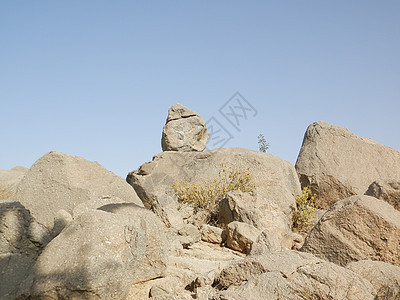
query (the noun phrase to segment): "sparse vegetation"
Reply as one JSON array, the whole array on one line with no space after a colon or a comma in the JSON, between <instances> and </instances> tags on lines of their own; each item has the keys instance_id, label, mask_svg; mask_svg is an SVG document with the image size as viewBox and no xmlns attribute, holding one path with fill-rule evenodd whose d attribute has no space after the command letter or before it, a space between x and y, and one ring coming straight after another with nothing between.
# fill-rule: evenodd
<instances>
[{"instance_id":1,"label":"sparse vegetation","mask_svg":"<svg viewBox=\"0 0 400 300\"><path fill-rule=\"evenodd\" d=\"M315 213L318 202L316 195L312 193L311 189L308 187L303 187L301 194L297 195L296 200L296 205L297 209L293 215L293 228L302 233L306 233L315 225L316 217Z\"/></svg>"},{"instance_id":2,"label":"sparse vegetation","mask_svg":"<svg viewBox=\"0 0 400 300\"><path fill-rule=\"evenodd\" d=\"M263 134L259 134L258 137L259 152L260 151L266 153L266 152L269 148L270 144L266 142L266 140Z\"/></svg>"},{"instance_id":3,"label":"sparse vegetation","mask_svg":"<svg viewBox=\"0 0 400 300\"><path fill-rule=\"evenodd\" d=\"M198 183L192 183L179 181L172 186L178 199L181 203L187 203L193 206L197 209L199 208L207 210L212 214L215 214L220 200L224 197L227 192L238 190L245 192L251 192L256 188L252 182L249 168L237 168L226 163L220 165L221 169L219 172L217 177L211 180Z\"/></svg>"}]
</instances>

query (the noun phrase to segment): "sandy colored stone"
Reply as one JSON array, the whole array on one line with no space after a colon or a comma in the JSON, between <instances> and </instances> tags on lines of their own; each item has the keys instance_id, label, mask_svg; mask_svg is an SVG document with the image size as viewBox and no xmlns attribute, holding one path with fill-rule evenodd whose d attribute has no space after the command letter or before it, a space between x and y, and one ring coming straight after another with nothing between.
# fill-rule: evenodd
<instances>
[{"instance_id":1,"label":"sandy colored stone","mask_svg":"<svg viewBox=\"0 0 400 300\"><path fill-rule=\"evenodd\" d=\"M0 200L12 199L16 191L17 186L28 170L27 168L23 167L16 167L9 170L1 170L0 168Z\"/></svg>"},{"instance_id":2,"label":"sandy colored stone","mask_svg":"<svg viewBox=\"0 0 400 300\"><path fill-rule=\"evenodd\" d=\"M385 201L391 205L396 209L400 211L400 181L396 182L392 181L374 181L368 188L368 189L365 193L365 195L373 196L374 197Z\"/></svg>"},{"instance_id":3,"label":"sandy colored stone","mask_svg":"<svg viewBox=\"0 0 400 300\"><path fill-rule=\"evenodd\" d=\"M364 194L371 183L377 180L385 180L400 181L400 152L394 149L382 145L370 139L359 137L343 127L333 125L321 121L311 124L307 129L299 155L296 164L296 169L302 186L311 186L312 190L318 195L324 208L328 208L337 201L348 197L355 194Z\"/></svg>"},{"instance_id":4,"label":"sandy colored stone","mask_svg":"<svg viewBox=\"0 0 400 300\"><path fill-rule=\"evenodd\" d=\"M132 202L142 207L142 204L135 192L123 179L102 167L99 163L89 161L81 157L61 153L56 151L53 151L46 154L37 160L18 185L14 200L18 201L29 210L33 217L41 224L50 229L52 229L56 213L61 209L71 214L76 206L91 199L95 199L105 195L110 195L118 197L125 202Z\"/></svg>"},{"instance_id":5,"label":"sandy colored stone","mask_svg":"<svg viewBox=\"0 0 400 300\"><path fill-rule=\"evenodd\" d=\"M387 262L396 265L400 265L400 212L384 201L375 198L370 196L360 195L356 195L339 201L329 209L309 233L301 250L315 254L317 256L343 266L346 266L349 262L369 259Z\"/></svg>"},{"instance_id":6,"label":"sandy colored stone","mask_svg":"<svg viewBox=\"0 0 400 300\"><path fill-rule=\"evenodd\" d=\"M175 103L169 108L167 120L162 132L162 147L163 151L203 151L206 147L209 136L204 119L193 111L188 109L179 103Z\"/></svg>"}]
</instances>

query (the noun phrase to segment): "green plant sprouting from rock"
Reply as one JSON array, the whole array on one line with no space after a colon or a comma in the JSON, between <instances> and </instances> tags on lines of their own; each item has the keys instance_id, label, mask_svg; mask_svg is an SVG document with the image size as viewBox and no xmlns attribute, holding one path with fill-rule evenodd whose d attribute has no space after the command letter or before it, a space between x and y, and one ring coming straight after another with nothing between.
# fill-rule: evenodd
<instances>
[{"instance_id":1,"label":"green plant sprouting from rock","mask_svg":"<svg viewBox=\"0 0 400 300\"><path fill-rule=\"evenodd\" d=\"M216 212L219 203L228 192L237 190L245 192L250 192L255 189L255 185L253 184L249 168L237 168L225 163L220 165L221 169L219 172L217 177L208 181L203 181L199 183L194 183L179 181L172 186L174 190L179 202L183 203L187 203L191 205L196 209L200 208L208 211L212 214Z\"/></svg>"},{"instance_id":2,"label":"green plant sprouting from rock","mask_svg":"<svg viewBox=\"0 0 400 300\"><path fill-rule=\"evenodd\" d=\"M312 193L311 189L308 187L303 187L301 194L296 196L296 206L297 210L293 214L293 228L302 233L306 233L315 225L316 217L315 213L318 202L316 195Z\"/></svg>"}]
</instances>

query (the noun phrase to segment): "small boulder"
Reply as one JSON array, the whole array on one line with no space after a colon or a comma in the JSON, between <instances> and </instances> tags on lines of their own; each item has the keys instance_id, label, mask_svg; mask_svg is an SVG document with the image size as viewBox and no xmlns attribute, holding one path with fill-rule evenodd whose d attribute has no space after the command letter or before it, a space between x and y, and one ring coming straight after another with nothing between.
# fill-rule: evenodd
<instances>
[{"instance_id":1,"label":"small boulder","mask_svg":"<svg viewBox=\"0 0 400 300\"><path fill-rule=\"evenodd\" d=\"M200 228L201 238L202 240L209 243L220 244L222 244L226 239L226 231L221 228L213 226L206 224L205 224Z\"/></svg>"},{"instance_id":2,"label":"small boulder","mask_svg":"<svg viewBox=\"0 0 400 300\"><path fill-rule=\"evenodd\" d=\"M393 181L375 181L369 186L367 192L366 190L365 195L368 195L385 201L390 204L396 209L400 211L400 181L397 182Z\"/></svg>"},{"instance_id":3,"label":"small boulder","mask_svg":"<svg viewBox=\"0 0 400 300\"><path fill-rule=\"evenodd\" d=\"M131 202L141 206L143 205L133 189L121 178L102 167L99 163L86 160L80 157L67 154L63 154L56 151L53 151L46 154L36 161L18 185L14 200L18 201L29 210L33 217L41 224L51 230L54 224L54 219L58 211L62 209L71 214L76 206L91 199L96 199L104 195L112 195L123 199L123 202Z\"/></svg>"},{"instance_id":4,"label":"small boulder","mask_svg":"<svg viewBox=\"0 0 400 300\"><path fill-rule=\"evenodd\" d=\"M226 229L227 239L226 243L228 247L234 250L239 251L246 254L249 252L252 245L257 239L261 232L261 231L251 225L241 222L235 221L228 224Z\"/></svg>"},{"instance_id":5,"label":"small boulder","mask_svg":"<svg viewBox=\"0 0 400 300\"><path fill-rule=\"evenodd\" d=\"M204 119L202 118L193 111L188 109L179 103L176 103L169 108L168 115L165 126L164 125L162 136L162 151L180 151L184 152L193 151L203 151L206 147L209 136Z\"/></svg>"},{"instance_id":6,"label":"small boulder","mask_svg":"<svg viewBox=\"0 0 400 300\"><path fill-rule=\"evenodd\" d=\"M361 260L363 261L352 262L348 264L347 268L357 274L369 281L374 287L377 291L376 300L395 300L400 299L400 267L396 266L386 263L377 261L367 260Z\"/></svg>"},{"instance_id":7,"label":"small boulder","mask_svg":"<svg viewBox=\"0 0 400 300\"><path fill-rule=\"evenodd\" d=\"M301 250L312 253L319 257L333 262L342 266L346 266L349 262L369 259L387 262L396 265L400 265L400 212L384 201L369 196L361 195L356 195L339 201L329 209L309 233Z\"/></svg>"}]
</instances>

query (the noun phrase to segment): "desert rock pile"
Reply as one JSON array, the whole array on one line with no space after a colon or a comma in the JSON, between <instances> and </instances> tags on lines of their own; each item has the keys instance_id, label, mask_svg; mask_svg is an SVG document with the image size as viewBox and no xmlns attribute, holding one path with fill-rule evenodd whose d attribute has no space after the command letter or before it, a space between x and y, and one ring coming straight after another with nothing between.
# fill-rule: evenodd
<instances>
[{"instance_id":1,"label":"desert rock pile","mask_svg":"<svg viewBox=\"0 0 400 300\"><path fill-rule=\"evenodd\" d=\"M344 128L321 122L311 124L307 130L296 166L273 155L242 148L226 148L204 151L208 137L204 120L194 112L176 102L169 110L162 138L162 152L127 175L126 181L94 162L75 156L52 151L39 158L29 170L20 167L10 170L0 170L0 299L126 299L131 300L216 299L349 299L353 300L400 299L400 214L399 210L400 152L355 135ZM301 211L296 203L296 196L303 187L310 187L321 200L316 224L306 233L299 234L293 224L293 216ZM240 183L233 189L218 193L222 180L235 180ZM209 195L219 198L209 203ZM190 197L183 197L181 193L192 193Z\"/></svg>"}]
</instances>

